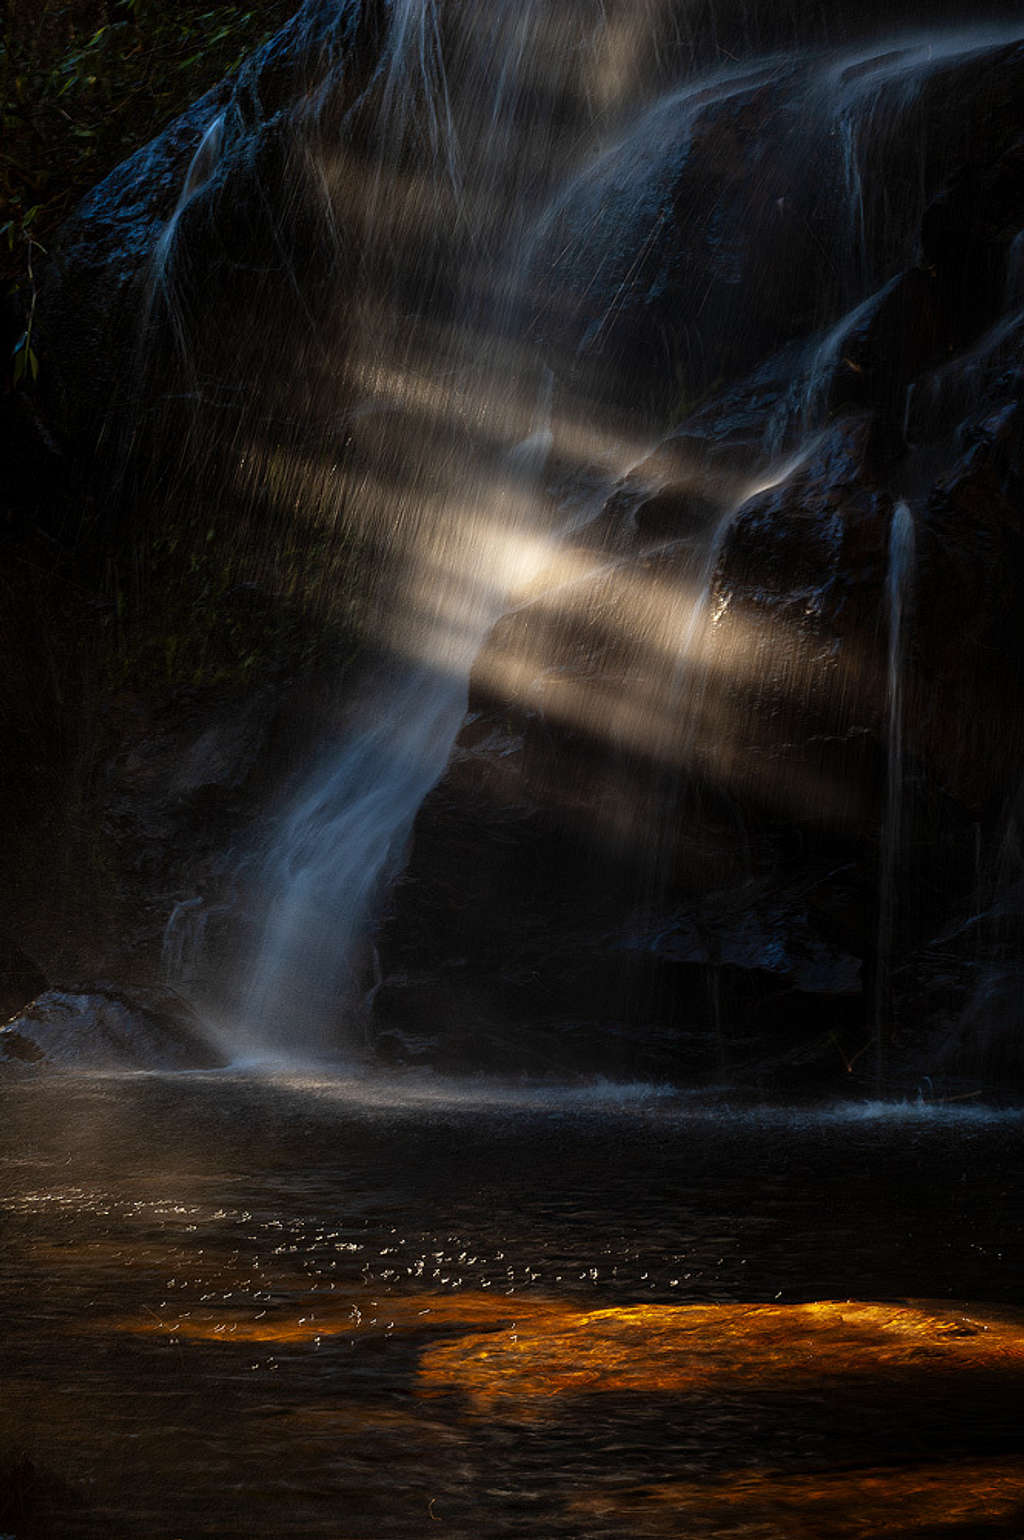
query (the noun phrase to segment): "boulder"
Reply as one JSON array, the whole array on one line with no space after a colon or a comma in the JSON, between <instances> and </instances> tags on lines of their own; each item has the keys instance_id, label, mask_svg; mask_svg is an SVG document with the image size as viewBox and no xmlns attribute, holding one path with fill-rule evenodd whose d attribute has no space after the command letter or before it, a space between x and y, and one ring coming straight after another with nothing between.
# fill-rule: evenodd
<instances>
[{"instance_id":1,"label":"boulder","mask_svg":"<svg viewBox=\"0 0 1024 1540\"><path fill-rule=\"evenodd\" d=\"M47 990L0 1030L0 1062L12 1066L79 1071L149 1070L166 1072L215 1067L225 1061L203 1036L198 1020L184 1002L162 991L114 991L105 988L83 992Z\"/></svg>"}]
</instances>

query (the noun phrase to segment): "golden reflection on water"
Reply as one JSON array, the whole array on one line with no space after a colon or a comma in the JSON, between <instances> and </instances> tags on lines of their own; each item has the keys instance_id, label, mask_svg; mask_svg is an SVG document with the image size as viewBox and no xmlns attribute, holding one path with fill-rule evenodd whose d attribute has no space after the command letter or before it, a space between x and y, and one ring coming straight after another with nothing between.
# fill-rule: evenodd
<instances>
[{"instance_id":1,"label":"golden reflection on water","mask_svg":"<svg viewBox=\"0 0 1024 1540\"><path fill-rule=\"evenodd\" d=\"M400 1448L456 1446L474 1424L590 1423L598 1415L629 1421L639 1404L655 1414L666 1398L713 1392L804 1398L826 1393L837 1417L847 1403L867 1400L882 1417L911 1417L928 1396L947 1406L951 1427L991 1397L1012 1407L1024 1364L1024 1319L1010 1312L925 1301L894 1303L827 1301L799 1304L637 1305L589 1311L568 1300L473 1291L370 1298L367 1291L350 1290L260 1311L197 1308L179 1315L125 1316L97 1323L102 1330L167 1338L179 1344L251 1343L316 1346L333 1336L403 1337L419 1349L411 1397L400 1404L338 1398L290 1410L307 1440L362 1447L368 1437L399 1440ZM939 1451L930 1465L912 1443L890 1467L879 1467L877 1452L868 1467L800 1473L746 1468L697 1480L656 1480L640 1485L623 1472L565 1499L565 1520L588 1533L788 1540L852 1540L948 1530L962 1536L1024 1517L1024 1471L1018 1461ZM857 1462L856 1436L850 1444L851 1463Z\"/></svg>"},{"instance_id":2,"label":"golden reflection on water","mask_svg":"<svg viewBox=\"0 0 1024 1540\"><path fill-rule=\"evenodd\" d=\"M384 1336L396 1333L429 1333L454 1329L487 1331L487 1342L504 1328L514 1334L521 1320L529 1320L535 1329L565 1330L579 1315L578 1310L563 1302L468 1291L445 1294L421 1294L373 1299L358 1291L340 1292L336 1295L320 1295L306 1300L300 1313L267 1309L234 1311L191 1309L154 1317L129 1316L97 1322L97 1329L143 1335L172 1333L176 1339L207 1341L230 1340L248 1343L298 1344L341 1335Z\"/></svg>"},{"instance_id":3,"label":"golden reflection on water","mask_svg":"<svg viewBox=\"0 0 1024 1540\"><path fill-rule=\"evenodd\" d=\"M569 1511L584 1524L616 1522L618 1533L651 1536L686 1536L688 1540L735 1536L750 1540L860 1540L864 1537L905 1537L927 1526L929 1533L946 1530L963 1536L982 1533L989 1524L1020 1517L1024 1496L1024 1475L1018 1462L982 1460L808 1475L786 1475L773 1472L738 1472L721 1482L668 1482L641 1488L610 1490L573 1501Z\"/></svg>"},{"instance_id":4,"label":"golden reflection on water","mask_svg":"<svg viewBox=\"0 0 1024 1540\"><path fill-rule=\"evenodd\" d=\"M487 1292L428 1293L370 1299L356 1291L308 1298L301 1307L253 1309L197 1308L98 1321L96 1329L142 1335L171 1334L180 1341L298 1344L343 1335L424 1335L416 1388L420 1395L459 1393L473 1413L519 1418L555 1411L563 1398L584 1395L677 1394L710 1388L800 1389L820 1380L1020 1372L1024 1369L1024 1322L1007 1313L928 1302L899 1304L841 1301L789 1304L638 1305L586 1311L569 1301L527 1295L497 1296Z\"/></svg>"},{"instance_id":5,"label":"golden reflection on water","mask_svg":"<svg viewBox=\"0 0 1024 1540\"><path fill-rule=\"evenodd\" d=\"M832 1379L949 1376L1024 1368L1024 1323L990 1313L966 1314L939 1304L887 1304L826 1301L795 1305L636 1306L531 1319L527 1310L509 1334L476 1334L430 1346L421 1359L419 1385L423 1394L460 1391L476 1413L530 1418L553 1411L565 1397L600 1394L679 1395L695 1389L756 1387L783 1390Z\"/></svg>"}]
</instances>

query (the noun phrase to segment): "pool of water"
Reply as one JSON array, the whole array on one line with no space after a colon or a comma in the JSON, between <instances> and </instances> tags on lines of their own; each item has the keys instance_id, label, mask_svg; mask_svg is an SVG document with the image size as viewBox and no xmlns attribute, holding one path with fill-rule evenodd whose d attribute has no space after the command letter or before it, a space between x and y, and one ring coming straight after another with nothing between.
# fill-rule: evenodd
<instances>
[{"instance_id":1,"label":"pool of water","mask_svg":"<svg viewBox=\"0 0 1024 1540\"><path fill-rule=\"evenodd\" d=\"M645 1086L529 1087L402 1078L374 1083L311 1075L210 1075L10 1079L3 1085L0 1310L5 1323L0 1411L0 1530L24 1536L322 1536L340 1540L386 1536L964 1536L1024 1534L1024 1249L1021 1114L963 1105L794 1109L730 1106Z\"/></svg>"}]
</instances>

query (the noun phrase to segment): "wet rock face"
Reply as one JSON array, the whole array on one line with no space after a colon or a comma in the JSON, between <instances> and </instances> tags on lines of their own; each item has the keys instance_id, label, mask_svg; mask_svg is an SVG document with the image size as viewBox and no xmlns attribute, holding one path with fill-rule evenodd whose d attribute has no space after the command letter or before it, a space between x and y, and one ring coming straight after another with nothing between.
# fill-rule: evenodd
<instances>
[{"instance_id":1,"label":"wet rock face","mask_svg":"<svg viewBox=\"0 0 1024 1540\"><path fill-rule=\"evenodd\" d=\"M900 76L903 45L844 60L719 62L714 82L653 97L613 148L550 200L526 262L551 295L530 320L557 375L606 400L653 403L675 428L608 502L567 590L536 595L498 623L475 667L470 715L444 778L425 803L380 935L373 1032L382 1056L508 1068L589 1067L714 1075L742 1065L769 1081L779 1063L830 1086L862 1052L868 1035L890 733L888 576L894 508L908 501L917 538L903 661L907 880L926 894L895 922L897 949L916 960L915 991L956 1040L935 1061L964 1068L984 1058L983 998L1010 1020L1011 963L1002 955L950 985L929 943L969 904L968 829L993 847L1023 746L1022 293L1011 267L1024 230L1023 49L966 42ZM363 264L404 320L422 303L441 321L451 307L455 198L446 184L422 233L405 243L413 205L379 198L367 146L387 85L384 0L309 3L264 51L105 182L74 216L40 296L37 342L51 419L80 453L124 420L177 445L184 432L210 486L229 485L249 436L266 435L273 457L339 445L353 392L340 367L350 341L349 276ZM142 704L136 731L107 759L100 799L126 896L124 963L154 947L170 905L220 881L282 764L285 708L274 692L206 710L179 698L160 721ZM68 1054L75 1031L102 1064L165 1052L133 1006L104 996L55 996L4 1039L9 1059ZM414 190L430 136L397 134L387 168ZM424 459L437 425L410 415L393 470ZM264 487L260 537L273 546L283 513ZM351 454L368 479L381 470L371 432ZM595 104L572 97L565 107L565 144ZM31 986L15 959L11 1000Z\"/></svg>"},{"instance_id":2,"label":"wet rock face","mask_svg":"<svg viewBox=\"0 0 1024 1540\"><path fill-rule=\"evenodd\" d=\"M260 807L262 779L276 763L275 740L281 704L278 692L268 689L242 700L236 697L180 697L156 710L140 698L123 700L109 708L112 726L117 726L123 743L105 759L92 792L92 814L102 829L104 865L111 879L103 896L110 907L102 936L89 935L91 927L83 926L85 945L74 972L146 979L158 977L162 934L175 901L219 892L230 878L231 850Z\"/></svg>"},{"instance_id":3,"label":"wet rock face","mask_svg":"<svg viewBox=\"0 0 1024 1540\"><path fill-rule=\"evenodd\" d=\"M593 533L610 565L575 585L572 603L540 597L498 625L476 666L475 712L444 780L420 813L409 866L380 937L384 983L374 1014L389 1056L473 1058L473 1021L502 1067L513 1064L518 1019L550 1008L547 1054L593 1065L621 1061L670 1075L744 1078L764 1086L838 1088L871 1083L880 918L880 849L891 800L890 547L896 503L907 502L917 544L903 593L900 819L888 943L893 949L891 1074L908 1087L1021 1086L1018 947L1012 916L1021 857L1008 855L1024 733L1021 389L1024 372L1023 290L1014 265L1024 221L1006 81L1020 74L1019 50L1006 51L991 78L993 114L986 134L979 106L970 124L971 156L924 213L916 262L891 275L822 352L821 338L791 344L692 412L611 497ZM710 532L724 520L711 580L698 696L653 666L698 583ZM794 452L775 485L743 495L773 457ZM498 879L480 887L476 860ZM464 904L436 888L438 871ZM520 866L546 875L531 889ZM463 914L448 932L439 917Z\"/></svg>"},{"instance_id":4,"label":"wet rock face","mask_svg":"<svg viewBox=\"0 0 1024 1540\"><path fill-rule=\"evenodd\" d=\"M310 302L350 236L342 221L335 229L321 190L311 187L308 166L291 145L336 130L339 117L360 92L379 54L382 5L373 0L311 0L270 42L244 65L235 80L221 84L115 171L82 203L61 233L59 256L43 274L35 333L50 424L75 451L88 457L102 438L102 456L118 453L136 431L140 391L152 402L164 390L181 386L175 356L186 342L196 377L212 371L207 388L227 391L258 379L243 320L257 311L265 328L280 326L279 360L288 355L283 341L296 333L296 295L306 284ZM318 118L310 94L321 89ZM228 359L223 356L227 338L235 339Z\"/></svg>"},{"instance_id":5,"label":"wet rock face","mask_svg":"<svg viewBox=\"0 0 1024 1540\"><path fill-rule=\"evenodd\" d=\"M173 956L167 955L169 919L181 905L201 929L207 982L212 990L237 969L237 953L251 921L243 895L245 876L255 862L267 819L284 793L307 776L310 759L345 728L344 702L335 679L313 673L300 682L282 682L248 690L187 690L156 702L128 693L107 706L109 748L95 774L88 805L102 843L103 883L77 927L56 977L111 977L149 984L161 978L186 991L194 979L174 976Z\"/></svg>"},{"instance_id":6,"label":"wet rock face","mask_svg":"<svg viewBox=\"0 0 1024 1540\"><path fill-rule=\"evenodd\" d=\"M971 446L930 492L922 521L915 632L916 656L912 729L919 753L945 787L969 806L980 809L1004 792L1018 773L1024 732L1024 539L1021 492L1024 461L1021 436L1024 419L1019 402L1008 402L970 425Z\"/></svg>"},{"instance_id":7,"label":"wet rock face","mask_svg":"<svg viewBox=\"0 0 1024 1540\"><path fill-rule=\"evenodd\" d=\"M538 331L598 381L596 388L624 401L642 393L670 408L741 376L785 342L807 336L907 261L925 208L953 171L967 163L929 211L921 232L926 269L905 276L877 319L878 328L901 330L908 353L902 359L886 346L876 360L869 337L853 336L833 398L886 403L898 373L910 376L977 329L992 303L1019 188L1017 99L1024 73L1021 45L990 49L982 63L966 38L959 50L914 62L914 49L824 55L795 69L785 62L727 68L701 91L654 107L632 136L569 187L539 227L535 265L552 292ZM977 163L1008 150L998 169Z\"/></svg>"},{"instance_id":8,"label":"wet rock face","mask_svg":"<svg viewBox=\"0 0 1024 1540\"><path fill-rule=\"evenodd\" d=\"M875 417L846 417L825 432L804 463L782 485L745 503L727 533L714 578L715 628L711 646L722 661L720 731L715 748L720 767L749 798L788 799L787 816L819 818L828 825L867 824L876 815L878 790L869 746L881 737L884 694L880 649L892 497L884 478L894 459L891 440Z\"/></svg>"},{"instance_id":9,"label":"wet rock face","mask_svg":"<svg viewBox=\"0 0 1024 1540\"><path fill-rule=\"evenodd\" d=\"M393 188L380 207L370 147L389 81L385 42L392 9L386 0L308 0L291 22L230 81L216 88L104 181L72 216L42 283L34 332L50 426L79 451L112 454L150 427L138 408L204 383L205 396L229 413L240 386L259 391L262 410L293 416L296 399L319 424L344 405L302 334L311 328L336 363L345 354L348 322L339 312L357 266L378 273L381 300L398 292L409 307L427 290L436 315L443 315L453 293L451 232L459 211L437 178L435 220L424 222ZM1020 49L989 50L982 63L967 49L904 83L862 97L857 58L837 75L825 54L808 66L768 62L728 65L709 87L660 100L620 145L551 199L530 240L531 262L543 290L536 330L569 368L595 372L594 388L633 401L639 391L667 408L741 375L785 340L805 336L843 304L848 274L822 270L821 251L849 268L852 230L859 225L861 282L890 269L904 253L922 208L955 166L1006 147L1019 132ZM962 310L980 302L976 282L964 284L964 263L977 269L978 255L964 235L963 209L984 205L989 268L999 267L1004 208L1017 195L1010 162L997 174L968 171L924 227L925 261L939 272L945 297ZM689 62L685 34L701 35L699 19L644 16L652 28L650 85ZM424 172L428 137L410 133L389 150L389 170L412 182ZM565 141L597 107L564 63ZM779 29L766 7L740 28L739 57ZM862 27L856 5L803 33L815 42ZM843 158L848 123L863 161L857 189L849 188ZM459 11L441 7L445 47L459 51ZM427 111L415 71L402 83L414 112ZM729 20L716 16L711 30L729 61ZM480 124L458 123L466 156ZM261 366L273 354L279 378Z\"/></svg>"}]
</instances>

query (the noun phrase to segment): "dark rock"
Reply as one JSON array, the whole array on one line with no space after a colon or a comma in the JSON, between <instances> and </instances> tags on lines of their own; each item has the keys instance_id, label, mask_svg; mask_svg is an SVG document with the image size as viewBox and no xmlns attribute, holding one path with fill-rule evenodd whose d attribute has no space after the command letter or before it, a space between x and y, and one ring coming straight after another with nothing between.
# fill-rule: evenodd
<instances>
[{"instance_id":1,"label":"dark rock","mask_svg":"<svg viewBox=\"0 0 1024 1540\"><path fill-rule=\"evenodd\" d=\"M876 301L838 342L836 368L826 391L828 410L832 413L844 408L875 408L902 421L908 387L923 370L946 356L960 338L963 317L947 305L947 296L936 275L922 268L911 268L883 290Z\"/></svg>"},{"instance_id":2,"label":"dark rock","mask_svg":"<svg viewBox=\"0 0 1024 1540\"><path fill-rule=\"evenodd\" d=\"M932 268L940 287L951 325L960 330L961 340L992 322L1005 300L1007 256L1012 240L1024 225L1024 138L1019 137L1003 154L985 164L978 154L962 168L927 209L922 221L921 238L923 260Z\"/></svg>"},{"instance_id":3,"label":"dark rock","mask_svg":"<svg viewBox=\"0 0 1024 1540\"><path fill-rule=\"evenodd\" d=\"M336 260L344 220L328 234L321 190L311 185L291 141L327 134L366 84L378 57L381 6L374 0L310 0L274 38L242 66L234 80L222 83L107 177L82 203L64 228L42 279L34 329L41 384L51 421L74 448L88 455L103 441L103 453L116 451L136 418L139 393L152 361L155 367L150 390L159 390L165 367L159 351L187 333L198 354L211 359L233 321L258 304L264 324L272 317L295 336L294 296L304 279L313 280L315 264ZM166 276L154 271L159 241L170 232ZM215 150L192 165L206 134L219 122ZM143 335L146 323L169 328L161 340ZM289 209L287 227L273 209ZM320 92L319 113L310 105L314 91Z\"/></svg>"},{"instance_id":4,"label":"dark rock","mask_svg":"<svg viewBox=\"0 0 1024 1540\"><path fill-rule=\"evenodd\" d=\"M1011 242L1024 225L1024 141L1019 140L991 164L964 166L926 210L921 225L922 265L907 270L858 311L858 318L836 343L836 367L826 395L831 412L846 406L873 407L901 420L912 404L918 432L927 421L928 402L908 402L907 391L928 368L977 346L998 321L1007 301L1007 261Z\"/></svg>"},{"instance_id":5,"label":"dark rock","mask_svg":"<svg viewBox=\"0 0 1024 1540\"><path fill-rule=\"evenodd\" d=\"M799 236L806 213L798 182L778 145L790 123L793 70L754 68L735 92L692 101L686 92L658 105L592 171L583 173L551 217L537 257L552 300L541 323L547 340L596 361L609 395L663 392L668 381L679 380L683 391L700 393L717 378L736 374L774 343L803 329L814 291L799 275L808 248ZM754 264L771 295L763 306L751 305ZM772 260L780 244L786 244L791 258L785 268Z\"/></svg>"},{"instance_id":6,"label":"dark rock","mask_svg":"<svg viewBox=\"0 0 1024 1540\"><path fill-rule=\"evenodd\" d=\"M50 989L0 1030L0 1058L9 1065L93 1071L138 1070L172 1071L219 1066L224 1057L210 1045L189 1007L177 997L155 991L69 993Z\"/></svg>"},{"instance_id":7,"label":"dark rock","mask_svg":"<svg viewBox=\"0 0 1024 1540\"><path fill-rule=\"evenodd\" d=\"M174 825L181 815L201 803L204 811L242 789L253 774L266 744L277 702L274 692L261 692L242 700L181 702L154 723L150 731L120 755L110 767L111 803L152 825Z\"/></svg>"},{"instance_id":8,"label":"dark rock","mask_svg":"<svg viewBox=\"0 0 1024 1540\"><path fill-rule=\"evenodd\" d=\"M1018 772L1024 725L1024 536L1021 495L1023 415L1019 403L1013 401L974 425L971 446L949 473L937 482L919 518L917 574L915 578L913 703L910 729L916 749L940 784L966 806L979 810L1004 793Z\"/></svg>"},{"instance_id":9,"label":"dark rock","mask_svg":"<svg viewBox=\"0 0 1024 1540\"><path fill-rule=\"evenodd\" d=\"M780 902L759 905L749 894L740 894L738 903L734 895L732 912L684 914L649 938L646 948L656 955L708 967L735 969L745 973L775 976L803 994L825 996L860 996L862 991L862 959L841 952L812 931L806 914L789 912Z\"/></svg>"},{"instance_id":10,"label":"dark rock","mask_svg":"<svg viewBox=\"0 0 1024 1540\"><path fill-rule=\"evenodd\" d=\"M774 804L788 814L837 826L869 824L877 814L877 783L871 741L878 738L884 699L879 642L884 623L884 591L892 497L881 478L895 447L871 415L836 422L786 480L744 504L724 537L714 581L717 720L716 770L748 798Z\"/></svg>"},{"instance_id":11,"label":"dark rock","mask_svg":"<svg viewBox=\"0 0 1024 1540\"><path fill-rule=\"evenodd\" d=\"M695 536L707 535L721 511L720 506L686 484L668 484L641 503L634 514L635 527L641 536L653 539L676 539Z\"/></svg>"},{"instance_id":12,"label":"dark rock","mask_svg":"<svg viewBox=\"0 0 1024 1540\"><path fill-rule=\"evenodd\" d=\"M48 983L39 968L14 944L0 937L0 1020L6 1020L45 989Z\"/></svg>"},{"instance_id":13,"label":"dark rock","mask_svg":"<svg viewBox=\"0 0 1024 1540\"><path fill-rule=\"evenodd\" d=\"M868 81L863 101L857 96L863 61L795 72L786 64L741 66L696 98L684 91L657 106L562 197L538 243L537 263L552 296L540 324L545 338L592 370L596 389L621 400L640 393L671 406L670 388L688 402L748 371L772 351L831 322L851 299L913 259L913 244L924 209L958 165L1009 154L1005 166L983 183L990 224L1013 200L1024 49L1015 44L942 56L918 70L913 94ZM967 240L961 257L954 248L959 213L977 186L967 175L963 195L931 213L925 243L928 262L942 249L936 269L937 303L919 314L925 276L907 283L897 299L910 367L941 339L944 305L956 304L955 324L970 330L991 300L991 281L1006 250L1006 231ZM850 187L841 145L853 134L859 166L855 189ZM875 385L880 395L892 389L897 361L886 358ZM822 275L821 250L835 252L835 271Z\"/></svg>"}]
</instances>

